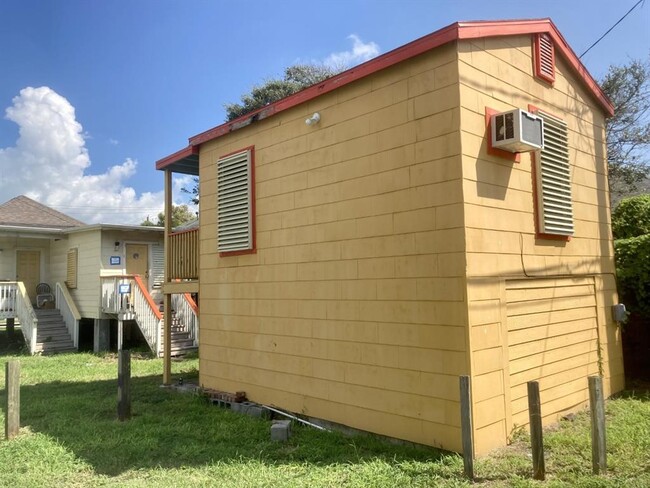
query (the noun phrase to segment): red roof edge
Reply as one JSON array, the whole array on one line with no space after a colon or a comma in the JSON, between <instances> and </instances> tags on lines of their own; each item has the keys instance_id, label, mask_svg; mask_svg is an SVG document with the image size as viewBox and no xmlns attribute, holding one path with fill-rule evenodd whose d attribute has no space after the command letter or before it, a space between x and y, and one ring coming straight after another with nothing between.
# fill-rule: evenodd
<instances>
[{"instance_id":1,"label":"red roof edge","mask_svg":"<svg viewBox=\"0 0 650 488\"><path fill-rule=\"evenodd\" d=\"M183 159L190 156L199 154L199 146L188 146L156 162L156 169L161 170L165 169L166 167Z\"/></svg>"},{"instance_id":2,"label":"red roof edge","mask_svg":"<svg viewBox=\"0 0 650 488\"><path fill-rule=\"evenodd\" d=\"M471 21L457 22L402 46L294 94L254 111L189 138L189 146L157 162L156 168L161 169L186 156L201 144L217 138L238 129L310 100L376 72L445 44L456 40L530 34L546 32L551 36L559 52L581 79L605 112L610 116L614 113L613 105L590 74L553 23L550 18L535 19L484 21ZM190 154L198 154L198 151Z\"/></svg>"}]
</instances>

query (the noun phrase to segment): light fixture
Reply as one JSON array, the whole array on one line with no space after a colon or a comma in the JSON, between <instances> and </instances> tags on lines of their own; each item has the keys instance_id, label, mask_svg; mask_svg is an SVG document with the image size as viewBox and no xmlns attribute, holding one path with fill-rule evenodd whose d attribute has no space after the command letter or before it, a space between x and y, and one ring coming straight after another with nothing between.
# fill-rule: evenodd
<instances>
[{"instance_id":1,"label":"light fixture","mask_svg":"<svg viewBox=\"0 0 650 488\"><path fill-rule=\"evenodd\" d=\"M313 125L317 124L320 120L321 118L319 113L317 112L316 111L313 115L305 120L306 125L310 126Z\"/></svg>"}]
</instances>

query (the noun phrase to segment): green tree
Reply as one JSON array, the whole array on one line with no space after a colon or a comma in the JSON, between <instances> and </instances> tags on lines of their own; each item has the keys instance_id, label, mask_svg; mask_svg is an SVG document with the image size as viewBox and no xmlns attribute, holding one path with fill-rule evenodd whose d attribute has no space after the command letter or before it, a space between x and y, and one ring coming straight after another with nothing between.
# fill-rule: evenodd
<instances>
[{"instance_id":1,"label":"green tree","mask_svg":"<svg viewBox=\"0 0 650 488\"><path fill-rule=\"evenodd\" d=\"M615 115L606 121L610 192L615 202L619 197L637 193L642 183L647 181L650 171L648 153L650 146L650 63L635 60L625 65L612 65L600 84L602 89L614 105Z\"/></svg>"},{"instance_id":2,"label":"green tree","mask_svg":"<svg viewBox=\"0 0 650 488\"><path fill-rule=\"evenodd\" d=\"M195 205L199 205L199 178L194 176L193 180L193 184L191 188L184 188L186 187L181 188L181 192L190 195L190 202Z\"/></svg>"},{"instance_id":3,"label":"green tree","mask_svg":"<svg viewBox=\"0 0 650 488\"><path fill-rule=\"evenodd\" d=\"M282 79L272 78L259 85L254 86L251 91L241 96L241 103L224 104L228 121L263 107L335 75L341 72L343 68L332 68L322 65L299 64L285 68Z\"/></svg>"},{"instance_id":4,"label":"green tree","mask_svg":"<svg viewBox=\"0 0 650 488\"><path fill-rule=\"evenodd\" d=\"M298 64L285 68L283 79L272 78L259 85L255 85L251 91L241 96L241 103L232 103L223 105L226 111L227 121L232 120L284 98L333 76L344 70L344 66L334 68L323 65L305 64ZM194 205L199 205L199 191L198 178L194 178L192 188L182 188L181 191L191 196L190 200Z\"/></svg>"},{"instance_id":5,"label":"green tree","mask_svg":"<svg viewBox=\"0 0 650 488\"><path fill-rule=\"evenodd\" d=\"M190 210L187 205L180 205L176 206L172 205L172 229L196 219L196 214ZM155 226L164 227L164 222L165 216L164 212L160 212L157 217L157 221L155 222L151 220L149 216L139 225L146 226Z\"/></svg>"}]
</instances>

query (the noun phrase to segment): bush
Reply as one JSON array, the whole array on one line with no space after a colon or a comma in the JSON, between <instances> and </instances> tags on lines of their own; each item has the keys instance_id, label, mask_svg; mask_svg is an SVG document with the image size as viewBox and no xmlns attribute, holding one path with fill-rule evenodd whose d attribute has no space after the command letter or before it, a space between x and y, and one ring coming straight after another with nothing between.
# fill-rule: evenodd
<instances>
[{"instance_id":1,"label":"bush","mask_svg":"<svg viewBox=\"0 0 650 488\"><path fill-rule=\"evenodd\" d=\"M615 239L626 239L641 236L645 234L650 234L650 194L646 194L627 198L621 201L612 214L612 230Z\"/></svg>"},{"instance_id":2,"label":"bush","mask_svg":"<svg viewBox=\"0 0 650 488\"><path fill-rule=\"evenodd\" d=\"M624 239L619 239L614 242L616 261L618 288L619 292L629 304L631 310L637 311L646 316L650 315L650 233L641 236Z\"/></svg>"}]
</instances>

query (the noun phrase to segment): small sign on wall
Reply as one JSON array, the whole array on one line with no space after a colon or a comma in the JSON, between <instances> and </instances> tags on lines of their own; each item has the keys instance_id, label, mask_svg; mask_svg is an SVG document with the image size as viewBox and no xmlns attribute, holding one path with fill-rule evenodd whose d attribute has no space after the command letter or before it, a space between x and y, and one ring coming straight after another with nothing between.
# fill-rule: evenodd
<instances>
[{"instance_id":1,"label":"small sign on wall","mask_svg":"<svg viewBox=\"0 0 650 488\"><path fill-rule=\"evenodd\" d=\"M110 256L110 265L120 265L121 263L121 257L119 256Z\"/></svg>"},{"instance_id":2,"label":"small sign on wall","mask_svg":"<svg viewBox=\"0 0 650 488\"><path fill-rule=\"evenodd\" d=\"M130 283L127 283L123 284L119 284L119 293L122 294L129 294L131 291L131 287Z\"/></svg>"}]
</instances>

